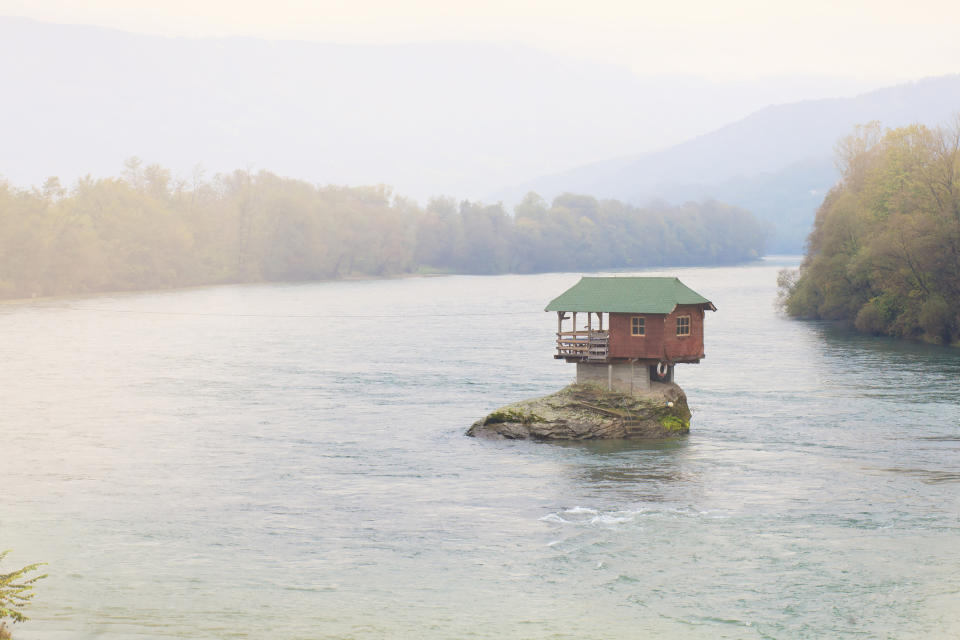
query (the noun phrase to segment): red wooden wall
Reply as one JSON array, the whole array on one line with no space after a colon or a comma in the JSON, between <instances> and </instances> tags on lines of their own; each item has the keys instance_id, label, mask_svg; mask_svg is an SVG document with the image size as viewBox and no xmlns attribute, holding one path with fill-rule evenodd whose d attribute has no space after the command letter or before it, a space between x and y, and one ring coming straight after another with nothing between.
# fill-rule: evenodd
<instances>
[{"instance_id":1,"label":"red wooden wall","mask_svg":"<svg viewBox=\"0 0 960 640\"><path fill-rule=\"evenodd\" d=\"M638 358L654 360L667 360L673 362L687 360L698 360L704 357L704 343L703 339L704 313L702 305L678 305L672 313L667 315L615 313L609 313L609 358ZM686 336L676 336L676 317L690 315L690 334ZM631 319L635 316L645 317L645 336L631 336Z\"/></svg>"}]
</instances>

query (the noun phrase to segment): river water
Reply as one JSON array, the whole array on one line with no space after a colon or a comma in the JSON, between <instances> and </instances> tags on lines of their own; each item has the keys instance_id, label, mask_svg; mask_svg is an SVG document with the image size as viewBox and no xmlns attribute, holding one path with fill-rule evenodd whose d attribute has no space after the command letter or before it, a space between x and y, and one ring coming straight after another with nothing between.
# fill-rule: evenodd
<instances>
[{"instance_id":1,"label":"river water","mask_svg":"<svg viewBox=\"0 0 960 640\"><path fill-rule=\"evenodd\" d=\"M745 266L670 270L720 308L706 318L706 360L676 369L694 414L690 436L676 440L565 445L471 439L462 435L472 421L505 403L554 391L573 379L573 366L551 358L556 318L542 307L578 279L576 274L432 278L230 287L0 304L0 548L14 549L0 571L42 559L50 576L38 584L29 622L14 628L16 639L298 638L954 638L960 631L960 351L851 335L825 325L784 319L774 309L776 272L792 259L769 259Z\"/></svg>"}]
</instances>

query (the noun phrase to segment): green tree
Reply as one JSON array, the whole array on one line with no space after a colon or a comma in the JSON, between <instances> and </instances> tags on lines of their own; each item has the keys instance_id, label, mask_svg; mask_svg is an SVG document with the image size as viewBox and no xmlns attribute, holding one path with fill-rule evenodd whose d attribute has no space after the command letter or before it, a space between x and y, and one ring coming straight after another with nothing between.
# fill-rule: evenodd
<instances>
[{"instance_id":1,"label":"green tree","mask_svg":"<svg viewBox=\"0 0 960 640\"><path fill-rule=\"evenodd\" d=\"M46 574L32 577L26 577L45 563L35 563L9 573L0 573L0 632L2 632L4 619L10 619L15 623L24 621L28 619L23 612L34 596L33 587L38 580L47 577ZM9 550L0 553L0 563L9 554Z\"/></svg>"},{"instance_id":2,"label":"green tree","mask_svg":"<svg viewBox=\"0 0 960 640\"><path fill-rule=\"evenodd\" d=\"M830 192L819 209L808 243L808 250L797 277L783 279L780 287L789 315L845 321L864 332L918 338L940 343L955 342L960 338L960 320L956 312L960 301L960 118L952 126L933 129L918 124L882 132L876 123L861 127L838 144L838 165L843 171L842 179Z\"/></svg>"}]
</instances>

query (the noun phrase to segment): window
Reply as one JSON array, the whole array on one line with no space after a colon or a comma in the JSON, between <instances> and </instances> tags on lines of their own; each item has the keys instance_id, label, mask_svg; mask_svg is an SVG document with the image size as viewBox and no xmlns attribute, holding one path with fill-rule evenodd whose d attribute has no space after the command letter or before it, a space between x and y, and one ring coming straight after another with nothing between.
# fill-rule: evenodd
<instances>
[{"instance_id":1,"label":"window","mask_svg":"<svg viewBox=\"0 0 960 640\"><path fill-rule=\"evenodd\" d=\"M678 316L676 320L676 336L686 336L690 335L691 329L691 317L688 315L684 316Z\"/></svg>"},{"instance_id":2,"label":"window","mask_svg":"<svg viewBox=\"0 0 960 640\"><path fill-rule=\"evenodd\" d=\"M645 336L645 317L631 317L631 336Z\"/></svg>"}]
</instances>

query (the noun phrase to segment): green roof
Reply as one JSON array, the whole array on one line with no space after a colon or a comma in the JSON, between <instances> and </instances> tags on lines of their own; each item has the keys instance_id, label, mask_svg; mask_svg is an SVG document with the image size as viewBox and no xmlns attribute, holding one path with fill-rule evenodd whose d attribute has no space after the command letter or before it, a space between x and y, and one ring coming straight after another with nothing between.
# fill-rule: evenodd
<instances>
[{"instance_id":1,"label":"green roof","mask_svg":"<svg viewBox=\"0 0 960 640\"><path fill-rule=\"evenodd\" d=\"M669 314L678 304L705 304L708 309L715 310L714 304L685 285L677 277L583 277L579 282L549 303L545 310L552 311L605 312L624 313Z\"/></svg>"}]
</instances>

